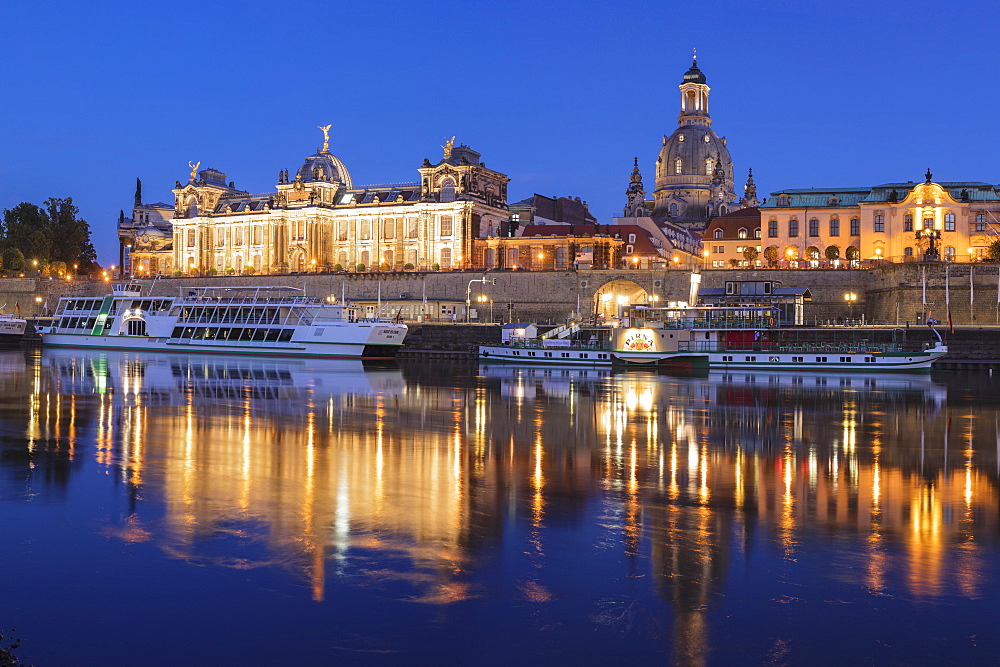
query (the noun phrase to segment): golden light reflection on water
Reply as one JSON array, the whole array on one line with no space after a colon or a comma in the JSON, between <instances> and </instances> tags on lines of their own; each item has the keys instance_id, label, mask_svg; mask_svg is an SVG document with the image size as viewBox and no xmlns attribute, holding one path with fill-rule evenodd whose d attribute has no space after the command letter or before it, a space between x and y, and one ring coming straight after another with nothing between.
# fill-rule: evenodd
<instances>
[{"instance_id":1,"label":"golden light reflection on water","mask_svg":"<svg viewBox=\"0 0 1000 667\"><path fill-rule=\"evenodd\" d=\"M364 370L359 366L301 362L126 355L95 358L46 354L33 368L25 402L25 438L30 451L46 438L65 443L71 459L84 431L92 434L94 464L119 476L165 508L165 518L154 526L132 514L113 535L152 542L180 558L242 568L279 564L299 574L316 600L323 600L329 579L360 571L373 582L406 582L414 588L413 599L438 604L479 595L466 578L476 562L477 546L504 539L510 526L525 521L523 553L533 570L545 571L558 517L583 513L589 499L605 498L615 509L607 526L631 560L648 553L658 589L684 613L683 639L694 656L705 643L703 609L724 576L732 549L745 550L749 524L763 528L767 545L789 561L801 557L808 537L818 532L857 536L856 551L845 550L830 575L872 591L896 591L919 598L981 595L984 542L997 539L1000 499L997 489L999 436L994 406L949 413L941 388L928 379L859 381L849 389L780 379L743 385L731 380L592 375L510 369L461 382L434 376L407 379L401 369ZM541 603L554 595L539 576L519 583L522 598ZM359 553L390 555L405 566L370 568ZM219 555L213 545L224 540L240 545L239 555Z\"/></svg>"}]
</instances>

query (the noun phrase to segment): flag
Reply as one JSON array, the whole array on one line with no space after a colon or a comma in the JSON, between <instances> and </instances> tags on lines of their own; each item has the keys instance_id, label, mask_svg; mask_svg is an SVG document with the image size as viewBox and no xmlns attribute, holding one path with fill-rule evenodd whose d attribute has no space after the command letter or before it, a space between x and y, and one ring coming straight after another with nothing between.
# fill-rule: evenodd
<instances>
[{"instance_id":1,"label":"flag","mask_svg":"<svg viewBox=\"0 0 1000 667\"><path fill-rule=\"evenodd\" d=\"M948 323L950 331L950 333L954 334L954 329L951 311L949 309L948 314Z\"/></svg>"},{"instance_id":2,"label":"flag","mask_svg":"<svg viewBox=\"0 0 1000 667\"><path fill-rule=\"evenodd\" d=\"M15 314L19 315L20 313L20 311L19 302L15 302L14 307Z\"/></svg>"}]
</instances>

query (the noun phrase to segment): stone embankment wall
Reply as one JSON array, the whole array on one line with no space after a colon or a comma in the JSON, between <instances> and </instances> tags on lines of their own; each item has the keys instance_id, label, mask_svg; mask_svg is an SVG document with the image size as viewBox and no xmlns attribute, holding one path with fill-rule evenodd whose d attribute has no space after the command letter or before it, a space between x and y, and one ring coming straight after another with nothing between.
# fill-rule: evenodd
<instances>
[{"instance_id":1,"label":"stone embankment wall","mask_svg":"<svg viewBox=\"0 0 1000 667\"><path fill-rule=\"evenodd\" d=\"M240 286L285 285L302 288L310 295L353 299L400 298L465 301L467 295L487 294L492 300L497 321L564 322L579 306L582 317L593 314L596 293L613 281L627 281L664 301L688 299L690 272L674 269L655 271L644 270L526 271L296 275L187 278L164 278L153 282L153 294L175 296L181 287L207 284ZM838 269L710 270L703 272L702 287L723 287L728 280L778 281L784 287L808 287L813 299L805 305L805 320L810 323L863 315L871 323L898 324L922 322L925 313L946 322L949 308L955 325L1000 326L997 289L1000 264L888 264L869 270ZM42 314L44 304L52 308L61 295L105 295L108 285L98 282L19 278L0 278L0 305L6 304L9 313L17 301L23 315ZM850 292L859 296L852 308L843 297ZM495 285L468 282L484 277L498 281Z\"/></svg>"}]
</instances>

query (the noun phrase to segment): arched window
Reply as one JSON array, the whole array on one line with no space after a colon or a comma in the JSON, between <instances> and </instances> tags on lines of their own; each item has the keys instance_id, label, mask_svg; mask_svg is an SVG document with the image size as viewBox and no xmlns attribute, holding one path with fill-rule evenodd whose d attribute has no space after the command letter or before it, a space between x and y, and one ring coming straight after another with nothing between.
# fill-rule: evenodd
<instances>
[{"instance_id":1,"label":"arched window","mask_svg":"<svg viewBox=\"0 0 1000 667\"><path fill-rule=\"evenodd\" d=\"M416 249L409 249L407 252L407 263L411 264L415 267L417 266L418 254Z\"/></svg>"},{"instance_id":2,"label":"arched window","mask_svg":"<svg viewBox=\"0 0 1000 667\"><path fill-rule=\"evenodd\" d=\"M360 263L365 265L366 269L370 264L370 252L367 250L365 250L360 253Z\"/></svg>"},{"instance_id":3,"label":"arched window","mask_svg":"<svg viewBox=\"0 0 1000 667\"><path fill-rule=\"evenodd\" d=\"M740 228L738 231L738 238L743 239L749 238L748 237L748 230L745 228Z\"/></svg>"},{"instance_id":4,"label":"arched window","mask_svg":"<svg viewBox=\"0 0 1000 667\"><path fill-rule=\"evenodd\" d=\"M683 163L681 158L676 158L674 162L674 174L682 174L682 169Z\"/></svg>"},{"instance_id":5,"label":"arched window","mask_svg":"<svg viewBox=\"0 0 1000 667\"><path fill-rule=\"evenodd\" d=\"M671 203L669 207L669 215L672 217L676 217L678 214L678 207L676 203Z\"/></svg>"},{"instance_id":6,"label":"arched window","mask_svg":"<svg viewBox=\"0 0 1000 667\"><path fill-rule=\"evenodd\" d=\"M486 268L498 268L495 266L496 258L496 252L494 248L486 248L484 254L484 264Z\"/></svg>"},{"instance_id":7,"label":"arched window","mask_svg":"<svg viewBox=\"0 0 1000 667\"><path fill-rule=\"evenodd\" d=\"M716 228L714 231L714 238L717 239L722 239L723 237L723 230L720 228Z\"/></svg>"},{"instance_id":8,"label":"arched window","mask_svg":"<svg viewBox=\"0 0 1000 667\"><path fill-rule=\"evenodd\" d=\"M452 265L452 252L450 248L442 248L440 251L440 264L441 268L450 268Z\"/></svg>"},{"instance_id":9,"label":"arched window","mask_svg":"<svg viewBox=\"0 0 1000 667\"><path fill-rule=\"evenodd\" d=\"M196 198L192 198L188 201L187 210L187 217L190 218L198 217L199 215L198 203Z\"/></svg>"},{"instance_id":10,"label":"arched window","mask_svg":"<svg viewBox=\"0 0 1000 667\"><path fill-rule=\"evenodd\" d=\"M440 182L440 202L451 202L455 201L455 181L450 178L446 178Z\"/></svg>"},{"instance_id":11,"label":"arched window","mask_svg":"<svg viewBox=\"0 0 1000 667\"><path fill-rule=\"evenodd\" d=\"M707 158L705 161L705 175L710 176L713 174L714 168L714 160L711 158Z\"/></svg>"},{"instance_id":12,"label":"arched window","mask_svg":"<svg viewBox=\"0 0 1000 667\"><path fill-rule=\"evenodd\" d=\"M519 259L518 248L508 248L508 266L512 268L517 267Z\"/></svg>"},{"instance_id":13,"label":"arched window","mask_svg":"<svg viewBox=\"0 0 1000 667\"><path fill-rule=\"evenodd\" d=\"M342 267L346 267L347 261L347 251L341 251L338 254L337 264L338 262Z\"/></svg>"}]
</instances>

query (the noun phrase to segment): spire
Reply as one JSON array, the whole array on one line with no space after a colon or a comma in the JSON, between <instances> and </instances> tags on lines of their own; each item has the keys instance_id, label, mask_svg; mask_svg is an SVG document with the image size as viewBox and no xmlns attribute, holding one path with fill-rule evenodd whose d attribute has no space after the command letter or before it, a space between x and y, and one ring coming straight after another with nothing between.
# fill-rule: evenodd
<instances>
[{"instance_id":1,"label":"spire","mask_svg":"<svg viewBox=\"0 0 1000 667\"><path fill-rule=\"evenodd\" d=\"M626 192L627 203L623 211L625 217L645 217L649 215L649 211L645 206L645 194L643 186L642 179L638 164L637 156L634 160L634 166L631 174L629 187Z\"/></svg>"},{"instance_id":2,"label":"spire","mask_svg":"<svg viewBox=\"0 0 1000 667\"><path fill-rule=\"evenodd\" d=\"M142 204L141 181L139 178L136 178L136 186L134 198L134 206L139 208Z\"/></svg>"},{"instance_id":3,"label":"spire","mask_svg":"<svg viewBox=\"0 0 1000 667\"><path fill-rule=\"evenodd\" d=\"M715 159L715 166L713 172L713 185L717 185L721 186L725 184L725 178L726 174L721 157L721 153L717 153Z\"/></svg>"},{"instance_id":4,"label":"spire","mask_svg":"<svg viewBox=\"0 0 1000 667\"><path fill-rule=\"evenodd\" d=\"M740 203L740 206L744 208L759 207L759 200L757 199L756 188L752 174L752 167L748 171L748 178L745 187L743 198Z\"/></svg>"}]
</instances>

